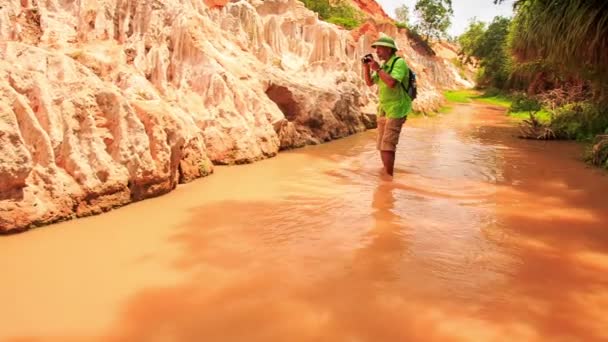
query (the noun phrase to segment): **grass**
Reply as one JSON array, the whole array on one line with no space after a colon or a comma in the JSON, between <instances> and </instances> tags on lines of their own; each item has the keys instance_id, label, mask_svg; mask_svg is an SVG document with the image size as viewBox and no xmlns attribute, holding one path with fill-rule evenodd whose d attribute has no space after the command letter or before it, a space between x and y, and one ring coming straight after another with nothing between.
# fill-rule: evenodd
<instances>
[{"instance_id":1,"label":"grass","mask_svg":"<svg viewBox=\"0 0 608 342\"><path fill-rule=\"evenodd\" d=\"M457 91L448 91L444 92L444 95L446 99L450 102L461 103L466 103L471 102L471 100L476 94L474 91L470 90L459 90Z\"/></svg>"},{"instance_id":2,"label":"grass","mask_svg":"<svg viewBox=\"0 0 608 342\"><path fill-rule=\"evenodd\" d=\"M512 103L513 102L509 96L502 94L493 94L489 95L485 93L481 93L475 90L465 89L466 90L448 91L444 92L444 96L449 102L456 103L467 103L475 100L486 103L503 107L507 108L511 107Z\"/></svg>"},{"instance_id":3,"label":"grass","mask_svg":"<svg viewBox=\"0 0 608 342\"><path fill-rule=\"evenodd\" d=\"M437 111L440 113L444 114L449 112L453 107L449 106L443 106Z\"/></svg>"},{"instance_id":4,"label":"grass","mask_svg":"<svg viewBox=\"0 0 608 342\"><path fill-rule=\"evenodd\" d=\"M546 124L550 123L551 119L551 115L547 110L543 109L535 113L535 115L536 119L540 121L542 123L546 123ZM522 120L527 119L529 119L530 115L530 111L520 111L518 112L510 112L507 114L511 117Z\"/></svg>"},{"instance_id":5,"label":"grass","mask_svg":"<svg viewBox=\"0 0 608 342\"><path fill-rule=\"evenodd\" d=\"M502 107L508 109L512 107L513 102L512 98L507 95L502 94L498 94L492 96L482 95L476 98L478 100L482 102ZM551 119L551 115L546 109L542 109L536 112L535 117L542 123L550 123ZM510 117L521 120L529 119L531 111L508 111L507 113Z\"/></svg>"},{"instance_id":6,"label":"grass","mask_svg":"<svg viewBox=\"0 0 608 342\"><path fill-rule=\"evenodd\" d=\"M476 92L472 90L468 90L464 89L466 90L447 91L443 93L444 97L448 100L448 104L441 107L437 112L442 114L449 113L453 107L449 103L466 103L471 102L471 98L476 95Z\"/></svg>"},{"instance_id":7,"label":"grass","mask_svg":"<svg viewBox=\"0 0 608 342\"><path fill-rule=\"evenodd\" d=\"M512 101L508 96L504 95L496 95L492 96L483 95L476 97L476 99L482 102L507 108L511 107L512 103Z\"/></svg>"},{"instance_id":8,"label":"grass","mask_svg":"<svg viewBox=\"0 0 608 342\"><path fill-rule=\"evenodd\" d=\"M499 106L507 109L511 108L513 101L510 96L503 94L497 94L494 92L491 94L481 93L474 90L464 89L466 90L448 91L444 92L444 96L448 100L448 104L441 107L438 111L440 113L448 113L452 108L449 103L468 103L474 100L493 105ZM551 119L550 113L546 109L542 109L535 114L535 115L538 120L543 123L549 123ZM513 118L521 120L528 119L531 111L518 111L516 112L508 112L508 115Z\"/></svg>"}]
</instances>

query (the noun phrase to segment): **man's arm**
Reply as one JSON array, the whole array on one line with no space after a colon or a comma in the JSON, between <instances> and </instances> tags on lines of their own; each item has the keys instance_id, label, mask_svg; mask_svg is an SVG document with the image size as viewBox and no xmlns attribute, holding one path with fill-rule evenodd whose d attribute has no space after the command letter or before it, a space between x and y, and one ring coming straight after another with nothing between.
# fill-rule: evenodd
<instances>
[{"instance_id":1,"label":"man's arm","mask_svg":"<svg viewBox=\"0 0 608 342\"><path fill-rule=\"evenodd\" d=\"M364 63L363 66L364 76L367 86L371 86L374 84L371 77L370 72L370 64L368 63Z\"/></svg>"},{"instance_id":2,"label":"man's arm","mask_svg":"<svg viewBox=\"0 0 608 342\"><path fill-rule=\"evenodd\" d=\"M394 88L397 83L397 81L389 74L383 70L379 70L378 73L379 77L386 83L389 88Z\"/></svg>"},{"instance_id":3,"label":"man's arm","mask_svg":"<svg viewBox=\"0 0 608 342\"><path fill-rule=\"evenodd\" d=\"M381 69L379 65L375 60L368 64L370 64L371 65L367 68L370 68L375 71L388 87L392 88L396 87L395 86L398 82L389 74L385 71Z\"/></svg>"}]
</instances>

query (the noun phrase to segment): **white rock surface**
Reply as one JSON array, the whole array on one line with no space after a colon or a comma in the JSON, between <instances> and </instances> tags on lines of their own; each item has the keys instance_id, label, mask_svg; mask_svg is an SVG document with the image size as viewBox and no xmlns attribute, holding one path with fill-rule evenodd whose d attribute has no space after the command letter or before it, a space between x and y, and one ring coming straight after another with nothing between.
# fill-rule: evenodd
<instances>
[{"instance_id":1,"label":"white rock surface","mask_svg":"<svg viewBox=\"0 0 608 342\"><path fill-rule=\"evenodd\" d=\"M95 214L130 202L164 194L177 185L213 173L213 164L246 163L276 155L279 150L324 142L362 131L375 125L364 113L372 111L375 100L374 90L365 87L360 76L360 57L370 51L369 44L382 31L396 35L409 63L419 72L421 92L415 106L421 111L436 107L441 101L440 88L458 84L457 75L441 59L420 55L410 47L406 37L391 26L379 27L366 23L368 32L356 31L350 32L318 20L317 15L295 0L206 1L148 0L89 0L71 1L1 0L0 5L0 194L0 232L16 231L69 218Z\"/></svg>"}]
</instances>

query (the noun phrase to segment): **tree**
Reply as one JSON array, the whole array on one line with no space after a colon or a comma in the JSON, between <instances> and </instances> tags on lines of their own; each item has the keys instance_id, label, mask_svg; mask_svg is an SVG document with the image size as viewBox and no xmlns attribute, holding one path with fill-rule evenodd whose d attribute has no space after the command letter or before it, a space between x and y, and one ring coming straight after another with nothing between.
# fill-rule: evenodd
<instances>
[{"instance_id":1,"label":"tree","mask_svg":"<svg viewBox=\"0 0 608 342\"><path fill-rule=\"evenodd\" d=\"M514 3L516 11L511 34L511 49L519 62L543 61L561 75L570 74L593 82L596 95L608 103L608 5L605 0L571 0L567 1L553 0L519 0Z\"/></svg>"},{"instance_id":2,"label":"tree","mask_svg":"<svg viewBox=\"0 0 608 342\"><path fill-rule=\"evenodd\" d=\"M483 36L486 30L486 24L474 18L469 22L469 25L466 31L458 37L458 42L460 46L460 51L459 55L461 56L464 63L468 63L471 61L471 57L480 58L478 50Z\"/></svg>"},{"instance_id":3,"label":"tree","mask_svg":"<svg viewBox=\"0 0 608 342\"><path fill-rule=\"evenodd\" d=\"M493 86L499 88L504 88L509 80L513 68L511 56L508 46L508 42L510 31L511 20L504 17L496 16L486 30L486 24L474 18L471 20L467 29L458 39L461 49L459 53L465 63L470 61L471 57L478 59L480 67L478 77L478 83Z\"/></svg>"},{"instance_id":4,"label":"tree","mask_svg":"<svg viewBox=\"0 0 608 342\"><path fill-rule=\"evenodd\" d=\"M409 8L404 4L395 9L395 15L398 22L404 26L409 26Z\"/></svg>"},{"instance_id":5,"label":"tree","mask_svg":"<svg viewBox=\"0 0 608 342\"><path fill-rule=\"evenodd\" d=\"M433 37L439 39L447 35L447 30L451 24L451 17L453 14L451 0L418 0L415 6L415 12L420 20L417 28L425 37L426 42L428 43L429 39Z\"/></svg>"},{"instance_id":6,"label":"tree","mask_svg":"<svg viewBox=\"0 0 608 342\"><path fill-rule=\"evenodd\" d=\"M509 78L511 70L511 56L509 52L508 43L509 31L511 20L504 17L496 16L486 30L479 39L475 47L474 56L480 58L480 64L483 69L482 81L485 81L498 88L503 88Z\"/></svg>"}]
</instances>

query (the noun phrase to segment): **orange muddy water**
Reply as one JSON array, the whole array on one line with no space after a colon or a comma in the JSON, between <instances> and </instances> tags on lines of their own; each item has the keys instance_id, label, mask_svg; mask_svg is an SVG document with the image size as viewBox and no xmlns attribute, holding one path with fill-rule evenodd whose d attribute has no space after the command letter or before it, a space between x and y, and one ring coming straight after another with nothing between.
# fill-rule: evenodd
<instances>
[{"instance_id":1,"label":"orange muddy water","mask_svg":"<svg viewBox=\"0 0 608 342\"><path fill-rule=\"evenodd\" d=\"M457 106L453 113L432 119L418 118L406 122L397 156L396 174L393 182L381 182L373 130L331 143L282 153L278 157L249 165L217 168L215 174L178 188L166 196L139 202L99 216L71 221L0 238L0 341L503 341L608 341L608 173L588 167L581 160L581 146L572 143L519 140L516 130L500 110L480 103Z\"/></svg>"}]
</instances>

